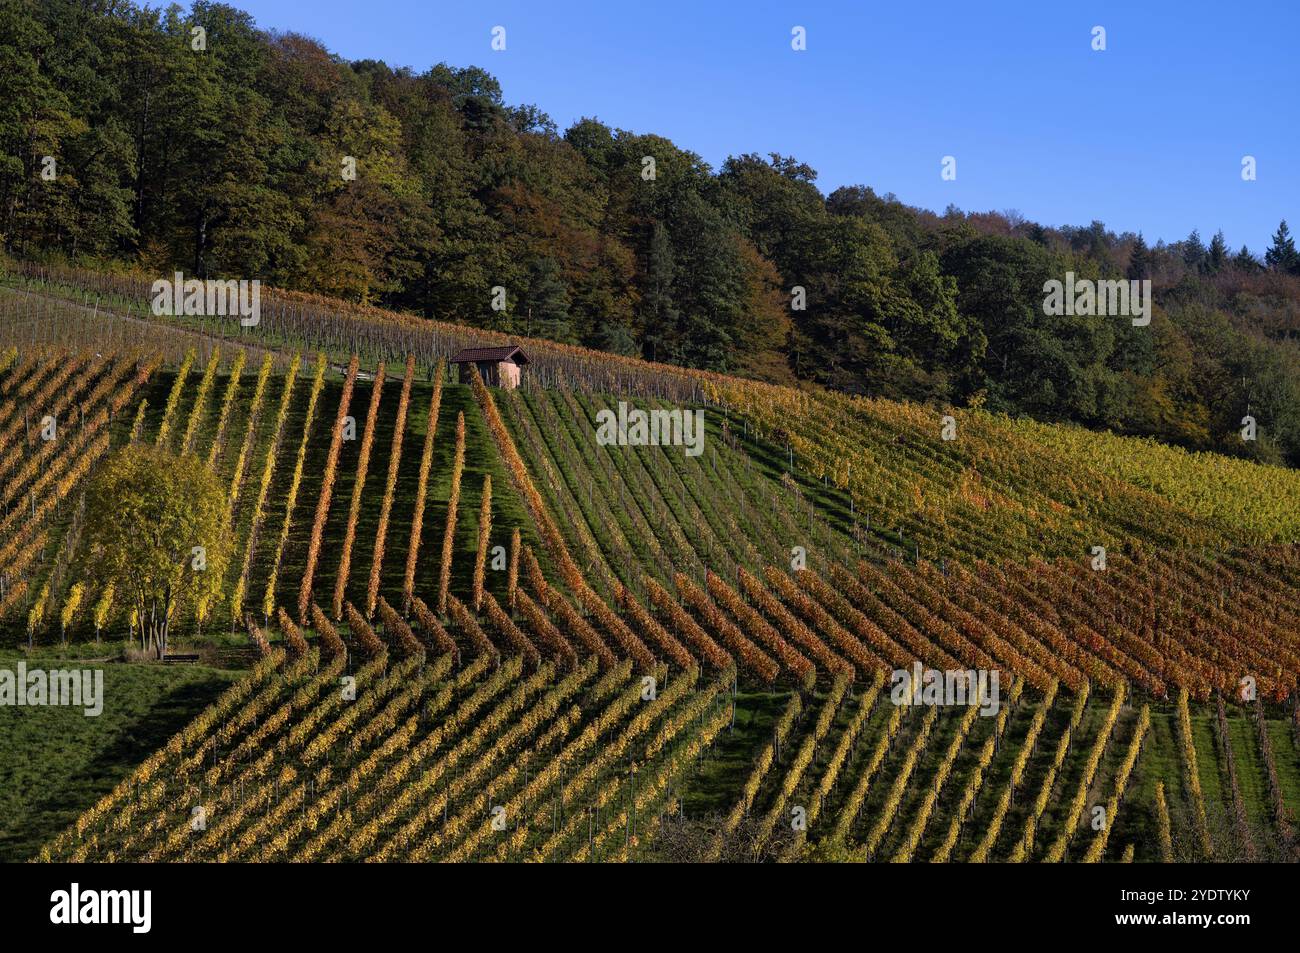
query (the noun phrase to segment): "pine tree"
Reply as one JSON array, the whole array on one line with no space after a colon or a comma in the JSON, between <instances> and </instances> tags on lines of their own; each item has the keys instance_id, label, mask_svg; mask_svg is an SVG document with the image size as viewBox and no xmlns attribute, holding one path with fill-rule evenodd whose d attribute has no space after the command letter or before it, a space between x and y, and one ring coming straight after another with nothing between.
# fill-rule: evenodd
<instances>
[{"instance_id":1,"label":"pine tree","mask_svg":"<svg viewBox=\"0 0 1300 953\"><path fill-rule=\"evenodd\" d=\"M1204 269L1206 254L1205 248L1198 229L1194 229L1182 244L1182 253L1184 262L1188 268L1199 271Z\"/></svg>"},{"instance_id":2,"label":"pine tree","mask_svg":"<svg viewBox=\"0 0 1300 953\"><path fill-rule=\"evenodd\" d=\"M1133 243L1126 275L1129 280L1142 280L1150 277L1150 269L1151 261L1150 252L1140 232Z\"/></svg>"},{"instance_id":3,"label":"pine tree","mask_svg":"<svg viewBox=\"0 0 1300 953\"><path fill-rule=\"evenodd\" d=\"M569 295L558 265L551 257L540 257L532 260L528 267L528 281L524 306L526 314L525 333L529 336L537 335L567 343L576 343L571 323Z\"/></svg>"},{"instance_id":4,"label":"pine tree","mask_svg":"<svg viewBox=\"0 0 1300 953\"><path fill-rule=\"evenodd\" d=\"M1243 245L1240 250L1233 258L1232 263L1235 268L1246 273L1253 273L1259 270L1259 262L1249 250L1247 246Z\"/></svg>"},{"instance_id":5,"label":"pine tree","mask_svg":"<svg viewBox=\"0 0 1300 953\"><path fill-rule=\"evenodd\" d=\"M1290 234L1287 222L1283 218L1273 238L1271 245L1265 253L1265 265L1273 270L1288 273L1300 273L1300 253L1297 252L1293 238Z\"/></svg>"},{"instance_id":6,"label":"pine tree","mask_svg":"<svg viewBox=\"0 0 1300 953\"><path fill-rule=\"evenodd\" d=\"M649 347L648 357L652 360L671 360L672 343L675 338L680 315L673 301L673 280L674 266L672 245L666 229L657 222L651 229L647 258L647 287L641 301L642 320L645 326L644 341Z\"/></svg>"},{"instance_id":7,"label":"pine tree","mask_svg":"<svg viewBox=\"0 0 1300 953\"><path fill-rule=\"evenodd\" d=\"M1210 274L1215 274L1222 270L1227 261L1228 253L1225 238L1221 229L1214 236L1209 247L1206 263L1206 269Z\"/></svg>"}]
</instances>

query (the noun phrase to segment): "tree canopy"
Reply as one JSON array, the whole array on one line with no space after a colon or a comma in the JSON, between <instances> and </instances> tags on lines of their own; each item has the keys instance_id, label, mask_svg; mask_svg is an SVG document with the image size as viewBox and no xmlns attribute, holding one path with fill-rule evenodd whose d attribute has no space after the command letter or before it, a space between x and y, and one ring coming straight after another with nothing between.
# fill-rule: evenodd
<instances>
[{"instance_id":1,"label":"tree canopy","mask_svg":"<svg viewBox=\"0 0 1300 953\"><path fill-rule=\"evenodd\" d=\"M114 451L94 473L86 490L85 574L100 587L111 585L133 604L143 642L161 657L166 652L170 621L179 605L202 606L217 596L232 546L227 518L225 492L216 474L195 455L178 456L156 447L133 444Z\"/></svg>"}]
</instances>

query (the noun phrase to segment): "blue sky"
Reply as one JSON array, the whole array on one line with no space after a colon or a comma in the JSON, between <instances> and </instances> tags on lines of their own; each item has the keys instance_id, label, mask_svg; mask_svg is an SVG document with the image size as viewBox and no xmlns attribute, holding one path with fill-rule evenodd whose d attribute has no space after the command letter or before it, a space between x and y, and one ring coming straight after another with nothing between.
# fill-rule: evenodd
<instances>
[{"instance_id":1,"label":"blue sky","mask_svg":"<svg viewBox=\"0 0 1300 953\"><path fill-rule=\"evenodd\" d=\"M1296 56L1300 30L1300 3L1271 0L1246 4L1161 0L958 3L942 0L831 3L527 2L444 3L415 0L230 0L267 28L306 33L348 59L373 58L421 71L438 62L482 66L500 79L507 102L539 105L563 128L582 116L594 116L614 127L663 134L716 167L730 154L781 152L814 166L823 192L845 184L865 184L915 205L941 210L951 202L966 210L1013 209L1046 224L1085 224L1098 217L1115 231L1142 230L1149 241L1182 239L1196 226L1206 240L1220 227L1234 249L1245 243L1259 255L1283 216L1300 226ZM957 158L957 181L941 181L939 164L946 154ZM1244 155L1257 158L1258 180L1241 180ZM807 30L807 51L791 51L791 28ZM491 29L506 27L506 51L491 51ZM1107 50L1091 50L1091 30L1105 27Z\"/></svg>"}]
</instances>

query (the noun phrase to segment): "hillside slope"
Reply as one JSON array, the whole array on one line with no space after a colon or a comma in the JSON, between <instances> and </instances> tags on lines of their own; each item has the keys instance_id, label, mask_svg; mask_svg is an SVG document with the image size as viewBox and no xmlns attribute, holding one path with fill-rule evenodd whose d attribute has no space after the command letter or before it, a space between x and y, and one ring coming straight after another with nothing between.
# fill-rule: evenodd
<instances>
[{"instance_id":1,"label":"hillside slope","mask_svg":"<svg viewBox=\"0 0 1300 953\"><path fill-rule=\"evenodd\" d=\"M1300 555L1293 543L1297 473L983 414L861 400L649 365L530 340L526 386L512 393L449 380L442 362L471 332L283 300L273 319L245 332L177 318L158 323L110 280L78 301L68 277L0 292L0 440L4 440L1 629L11 644L126 637L131 622L123 607L74 589L88 575L78 550L78 495L96 459L133 439L206 456L228 487L236 555L216 604L180 608L178 643L230 640L261 656L253 671L50 844L47 856L107 859L664 859L1084 860L1225 857L1294 850L1292 814L1300 804L1294 707L1300 663ZM899 706L886 679L914 665L1001 675L994 718L965 705ZM598 414L624 408L704 412L701 454L676 446L602 446ZM30 424L47 413L69 421L55 442L39 441ZM333 684L345 673L357 679L356 699L341 699ZM1089 823L1096 806L1115 819L1099 834ZM1241 703L1247 676L1260 698Z\"/></svg>"}]
</instances>

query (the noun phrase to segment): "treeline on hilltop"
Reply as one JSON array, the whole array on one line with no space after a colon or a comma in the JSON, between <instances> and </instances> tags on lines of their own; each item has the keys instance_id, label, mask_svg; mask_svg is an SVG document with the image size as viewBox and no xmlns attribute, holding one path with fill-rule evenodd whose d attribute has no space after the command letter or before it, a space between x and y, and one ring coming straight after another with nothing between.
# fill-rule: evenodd
<instances>
[{"instance_id":1,"label":"treeline on hilltop","mask_svg":"<svg viewBox=\"0 0 1300 953\"><path fill-rule=\"evenodd\" d=\"M1051 229L1010 213L931 213L859 185L821 195L810 167L786 156L735 155L716 170L662 136L626 132L586 118L563 132L536 106L510 106L487 71L441 64L421 73L371 60L345 62L303 35L260 32L248 14L218 3L147 10L126 0L0 0L0 240L9 254L201 277L245 277L449 320L781 382L813 381L853 393L961 404L1154 436L1184 445L1300 465L1300 260L1284 222L1263 257L1228 249L1221 235L1147 247L1141 236L1092 225ZM1079 278L1150 278L1157 298L1151 326L1136 327L1125 317L1047 316L1043 283L1072 271ZM1241 420L1249 412L1259 423L1258 441L1240 440ZM506 289L506 310L491 308L495 285ZM343 177L347 156L356 159L356 179Z\"/></svg>"}]
</instances>

